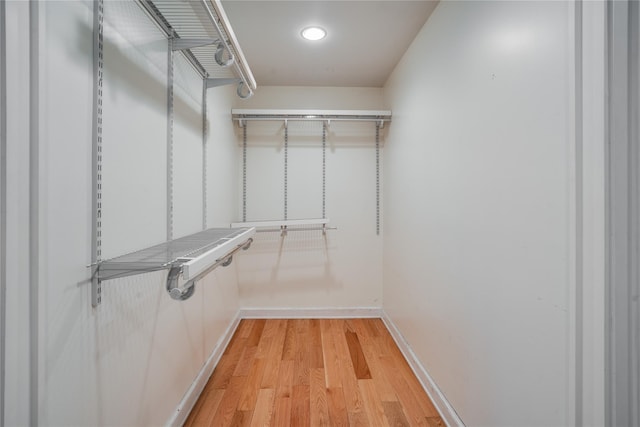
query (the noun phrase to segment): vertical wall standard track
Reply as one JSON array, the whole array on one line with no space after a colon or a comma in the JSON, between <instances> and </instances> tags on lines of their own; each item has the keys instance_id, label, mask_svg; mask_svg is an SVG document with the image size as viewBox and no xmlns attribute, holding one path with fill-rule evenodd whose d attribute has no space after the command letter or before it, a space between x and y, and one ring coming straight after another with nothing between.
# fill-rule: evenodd
<instances>
[{"instance_id":1,"label":"vertical wall standard track","mask_svg":"<svg viewBox=\"0 0 640 427\"><path fill-rule=\"evenodd\" d=\"M322 129L322 218L325 219L326 217L326 132L327 126L326 122L323 122Z\"/></svg>"},{"instance_id":2,"label":"vertical wall standard track","mask_svg":"<svg viewBox=\"0 0 640 427\"><path fill-rule=\"evenodd\" d=\"M168 241L173 240L173 133L174 111L174 55L173 48L174 38L169 36L168 41L167 76L167 164L167 204L166 208L167 224L166 236Z\"/></svg>"},{"instance_id":3,"label":"vertical wall standard track","mask_svg":"<svg viewBox=\"0 0 640 427\"><path fill-rule=\"evenodd\" d=\"M380 235L380 130L381 124L376 122L376 132L375 136L376 152L376 235Z\"/></svg>"},{"instance_id":4,"label":"vertical wall standard track","mask_svg":"<svg viewBox=\"0 0 640 427\"><path fill-rule=\"evenodd\" d=\"M286 221L288 218L288 124L285 120L284 139L284 210L284 220Z\"/></svg>"},{"instance_id":5,"label":"vertical wall standard track","mask_svg":"<svg viewBox=\"0 0 640 427\"><path fill-rule=\"evenodd\" d=\"M103 33L104 9L103 0L94 0L93 21L94 28L93 35L93 86L94 91L93 98L93 147L92 151L93 163L93 192L92 209L93 222L92 245L92 275L91 298L93 307L97 307L101 302L101 285L97 275L97 267L102 257L102 239L101 235L102 227L102 126L103 69L104 65L103 48Z\"/></svg>"},{"instance_id":6,"label":"vertical wall standard track","mask_svg":"<svg viewBox=\"0 0 640 427\"><path fill-rule=\"evenodd\" d=\"M247 124L245 121L242 125L243 131L243 164L242 177L243 181L242 208L242 221L246 223L247 213Z\"/></svg>"},{"instance_id":7,"label":"vertical wall standard track","mask_svg":"<svg viewBox=\"0 0 640 427\"><path fill-rule=\"evenodd\" d=\"M202 201L203 205L202 218L202 229L207 230L207 142L208 134L207 111L207 94L206 75L203 81L202 98Z\"/></svg>"}]
</instances>

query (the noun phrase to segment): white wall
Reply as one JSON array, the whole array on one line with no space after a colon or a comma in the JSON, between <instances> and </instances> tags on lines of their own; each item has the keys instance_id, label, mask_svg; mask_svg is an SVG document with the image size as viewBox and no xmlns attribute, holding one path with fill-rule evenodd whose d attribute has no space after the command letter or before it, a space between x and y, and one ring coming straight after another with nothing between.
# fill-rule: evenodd
<instances>
[{"instance_id":1,"label":"white wall","mask_svg":"<svg viewBox=\"0 0 640 427\"><path fill-rule=\"evenodd\" d=\"M337 230L328 231L326 238L318 231L290 232L283 239L278 232L257 234L254 244L239 262L239 285L242 308L309 308L380 307L382 294L382 237L376 235L375 162L375 127L373 123L349 124L333 122L327 136L326 165L326 216ZM247 178L247 221L284 219L284 130L282 122L254 122L248 121ZM318 122L289 122L288 175L288 219L322 218L322 125ZM382 105L382 90L375 88L337 88L259 87L253 99L235 103L236 108L312 109L380 109ZM239 180L238 193L242 191L242 165L238 162ZM242 208L240 204L237 220L241 220ZM242 136L238 129L238 138L241 144Z\"/></svg>"},{"instance_id":2,"label":"white wall","mask_svg":"<svg viewBox=\"0 0 640 427\"><path fill-rule=\"evenodd\" d=\"M425 25L386 84L387 106L393 110L393 120L385 149L384 307L466 426L568 426L573 418L572 305L575 212L573 114L573 8L569 2L481 2L441 2Z\"/></svg>"},{"instance_id":3,"label":"white wall","mask_svg":"<svg viewBox=\"0 0 640 427\"><path fill-rule=\"evenodd\" d=\"M202 100L203 80L182 54L174 54L174 121L173 142L173 237L177 238L197 232L203 229L203 174Z\"/></svg>"},{"instance_id":4,"label":"white wall","mask_svg":"<svg viewBox=\"0 0 640 427\"><path fill-rule=\"evenodd\" d=\"M161 425L168 421L238 310L237 278L235 268L217 269L198 283L195 295L185 303L170 299L165 289L166 271L103 282L102 305L92 310L90 298L91 217L92 29L92 1L52 1L35 3L39 13L38 33L23 22L27 31L38 36L40 68L35 70L40 86L38 160L38 170L10 168L8 178L15 184L24 175L38 178L37 204L26 204L29 189L15 187L10 196L23 202L12 204L11 221L26 235L37 230L39 262L32 267L38 272L38 311L29 315L37 321L37 417L40 425ZM166 41L163 45L159 31L146 23L146 17L128 9L126 38L111 27L105 33L106 46L104 164L105 211L103 235L109 256L164 240L166 231L164 170L166 162L166 70L154 63L154 58L166 58ZM27 346L12 335L8 343L21 345L7 355L7 424L28 424L29 359ZM217 161L237 165L238 148L233 138L215 140L216 135L232 135L229 113L234 88L219 88L208 92L212 118L208 155ZM198 206L196 219L184 212L176 217L183 234L202 225L202 187L188 176L179 190L184 204ZM193 118L201 92L191 93L188 84L179 90L192 97L181 104L191 118L177 117L182 131L177 147L184 143L194 145L202 125ZM28 276L13 268L7 278L17 284L11 302L28 315ZM228 223L235 216L236 196L226 192L218 204L211 204L209 216ZM20 129L17 125L8 143L13 159L29 159L23 138L18 138ZM202 168L202 156L188 146L177 170ZM8 328L29 341L28 325L19 322L19 316L10 309ZM11 49L11 63L24 64L30 50ZM10 235L7 242L22 254L29 246ZM38 229L28 225L29 208L39 219ZM135 6L107 1L107 15L113 8ZM217 178L233 183L236 178L228 170ZM226 115L227 120L212 120Z\"/></svg>"},{"instance_id":5,"label":"white wall","mask_svg":"<svg viewBox=\"0 0 640 427\"><path fill-rule=\"evenodd\" d=\"M31 320L30 313L30 277L31 273L30 256L30 225L29 220L30 196L30 176L29 172L30 154L30 76L29 71L30 57L23 53L29 51L30 34L29 29L29 2L5 2L6 12L6 92L7 110L6 171L6 212L2 212L6 222L6 251L5 255L6 298L4 302L6 307L5 353L5 390L3 390L5 425L28 425L30 421L30 382L29 373L32 364L29 357Z\"/></svg>"}]
</instances>

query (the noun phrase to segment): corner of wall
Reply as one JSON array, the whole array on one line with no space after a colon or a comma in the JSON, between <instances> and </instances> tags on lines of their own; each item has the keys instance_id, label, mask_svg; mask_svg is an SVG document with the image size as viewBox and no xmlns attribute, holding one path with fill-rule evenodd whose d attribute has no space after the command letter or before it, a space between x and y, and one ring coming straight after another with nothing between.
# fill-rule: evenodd
<instances>
[{"instance_id":1,"label":"corner of wall","mask_svg":"<svg viewBox=\"0 0 640 427\"><path fill-rule=\"evenodd\" d=\"M403 335L393 321L386 312L382 309L382 319L394 340L425 391L438 411L441 417L445 422L447 426L454 427L464 427L464 423L453 407L448 401L424 366L420 361Z\"/></svg>"}]
</instances>

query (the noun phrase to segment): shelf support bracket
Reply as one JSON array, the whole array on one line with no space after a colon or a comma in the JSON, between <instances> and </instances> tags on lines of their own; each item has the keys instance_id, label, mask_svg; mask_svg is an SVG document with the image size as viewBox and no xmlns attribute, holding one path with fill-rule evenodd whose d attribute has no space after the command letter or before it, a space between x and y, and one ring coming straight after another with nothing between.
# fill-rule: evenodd
<instances>
[{"instance_id":1,"label":"shelf support bracket","mask_svg":"<svg viewBox=\"0 0 640 427\"><path fill-rule=\"evenodd\" d=\"M205 80L205 85L207 89L211 88L216 87L234 84L237 84L241 82L241 79L235 78L208 78L206 79Z\"/></svg>"},{"instance_id":2,"label":"shelf support bracket","mask_svg":"<svg viewBox=\"0 0 640 427\"><path fill-rule=\"evenodd\" d=\"M182 266L173 266L170 270L167 277L167 283L166 287L168 292L172 299L179 300L183 301L191 297L195 291L195 279L187 281L183 287L178 287L178 279L182 272Z\"/></svg>"},{"instance_id":3,"label":"shelf support bracket","mask_svg":"<svg viewBox=\"0 0 640 427\"><path fill-rule=\"evenodd\" d=\"M173 43L172 50L174 51L192 49L190 48L202 47L220 43L218 39L208 38L184 38L186 39L178 38L174 38Z\"/></svg>"}]
</instances>

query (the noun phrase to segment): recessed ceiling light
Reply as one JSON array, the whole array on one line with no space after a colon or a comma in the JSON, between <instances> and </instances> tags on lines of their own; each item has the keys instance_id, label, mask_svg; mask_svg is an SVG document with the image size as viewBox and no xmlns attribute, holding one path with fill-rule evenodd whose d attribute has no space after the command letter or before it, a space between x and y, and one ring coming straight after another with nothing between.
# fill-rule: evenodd
<instances>
[{"instance_id":1,"label":"recessed ceiling light","mask_svg":"<svg viewBox=\"0 0 640 427\"><path fill-rule=\"evenodd\" d=\"M323 28L315 26L304 28L301 32L301 36L307 40L313 41L317 41L322 39L326 36L326 32Z\"/></svg>"}]
</instances>

